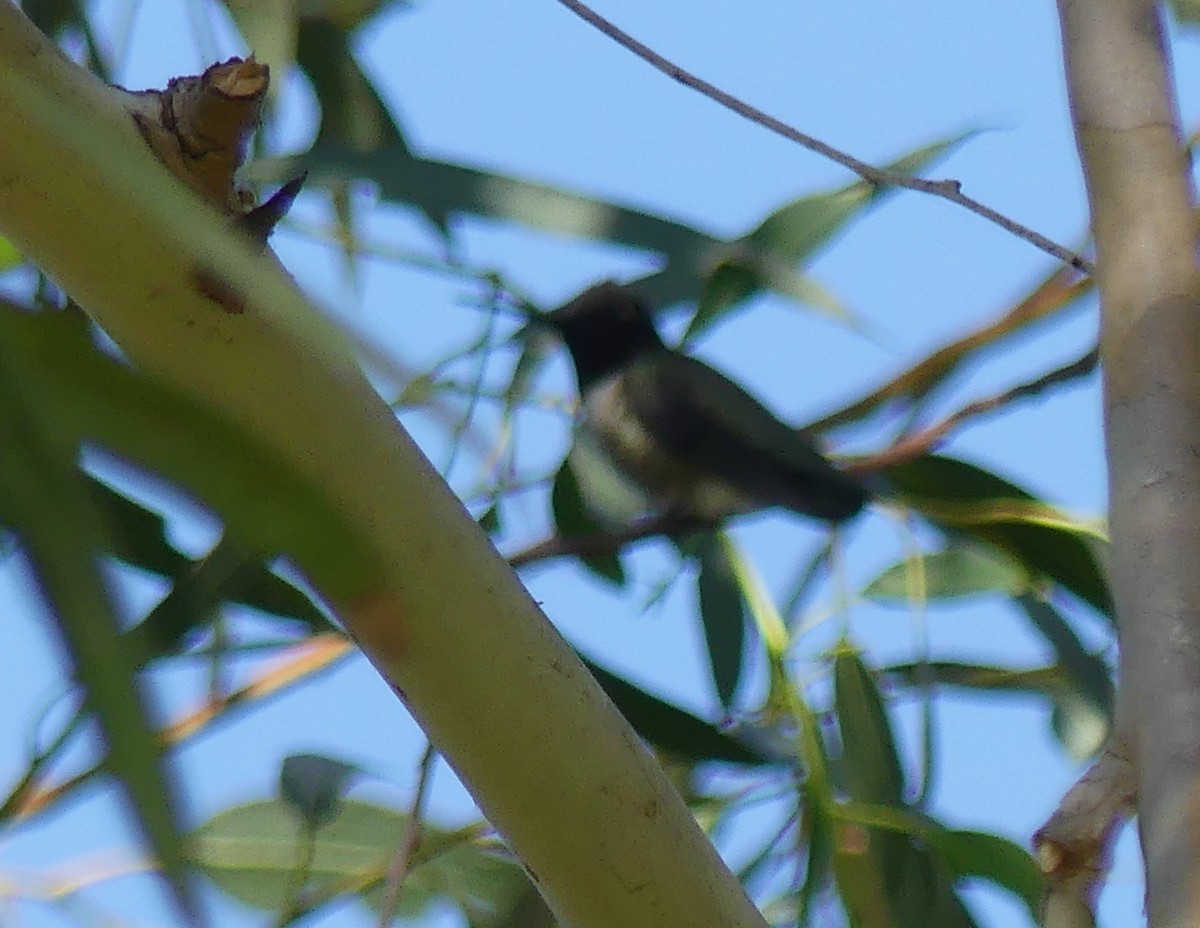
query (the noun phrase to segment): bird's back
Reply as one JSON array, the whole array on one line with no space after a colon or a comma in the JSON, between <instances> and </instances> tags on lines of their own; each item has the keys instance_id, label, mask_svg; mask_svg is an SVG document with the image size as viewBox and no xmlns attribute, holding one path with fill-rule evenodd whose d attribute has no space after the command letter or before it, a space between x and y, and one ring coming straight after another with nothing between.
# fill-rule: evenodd
<instances>
[{"instance_id":1,"label":"bird's back","mask_svg":"<svg viewBox=\"0 0 1200 928\"><path fill-rule=\"evenodd\" d=\"M817 450L808 436L780 421L756 399L732 381L700 361L664 349L636 361L626 368L619 382L619 400L680 469L715 478L742 499L739 510L777 506L831 521L840 521L855 515L866 503L867 493L859 480L835 467ZM683 509L711 509L729 505L730 500L712 500L714 507L697 498L678 502ZM655 475L638 474L654 490ZM708 479L707 495L713 496L712 479ZM670 475L678 488L679 474ZM696 497L704 488L694 487Z\"/></svg>"}]
</instances>

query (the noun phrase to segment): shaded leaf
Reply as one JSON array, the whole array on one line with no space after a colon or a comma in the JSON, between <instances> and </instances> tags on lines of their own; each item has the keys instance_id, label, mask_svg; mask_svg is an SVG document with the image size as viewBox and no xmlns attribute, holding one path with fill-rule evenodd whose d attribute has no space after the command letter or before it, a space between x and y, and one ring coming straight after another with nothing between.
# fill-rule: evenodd
<instances>
[{"instance_id":1,"label":"shaded leaf","mask_svg":"<svg viewBox=\"0 0 1200 928\"><path fill-rule=\"evenodd\" d=\"M715 534L709 534L699 553L699 569L697 583L700 613L713 679L720 702L727 711L731 708L742 671L746 620L745 606L735 572L725 553L725 548Z\"/></svg>"},{"instance_id":2,"label":"shaded leaf","mask_svg":"<svg viewBox=\"0 0 1200 928\"><path fill-rule=\"evenodd\" d=\"M590 513L584 501L570 459L564 461L555 478L551 493L551 505L556 532L560 537L567 538L601 533L603 529ZM622 587L627 580L618 554L614 552L583 555L579 559L593 574Z\"/></svg>"},{"instance_id":3,"label":"shaded leaf","mask_svg":"<svg viewBox=\"0 0 1200 928\"><path fill-rule=\"evenodd\" d=\"M70 654L73 670L100 725L107 750L107 766L122 785L132 812L169 880L174 898L186 911L194 908L184 876L183 847L175 818L174 787L165 770L130 657L120 642L115 614L98 563L105 546L104 523L74 462L78 453L77 438L40 391L30 389L38 361L14 335L15 314L0 307L0 520L12 526L21 538L31 571ZM59 327L66 344L78 333Z\"/></svg>"},{"instance_id":4,"label":"shaded leaf","mask_svg":"<svg viewBox=\"0 0 1200 928\"><path fill-rule=\"evenodd\" d=\"M66 337L70 333L56 317L0 311L0 337L26 354L30 362L28 389L43 398L58 423L88 439L155 469L218 508L232 536L251 549L288 552L334 599L363 589L377 569L355 527L347 523L322 488L296 472L257 438L194 401L100 354L85 339Z\"/></svg>"},{"instance_id":5,"label":"shaded leaf","mask_svg":"<svg viewBox=\"0 0 1200 928\"><path fill-rule=\"evenodd\" d=\"M191 561L169 543L164 517L92 477L87 485L108 526L109 552L124 563L174 581L170 592L137 627L125 633L131 641L140 638L144 656L158 656L173 651L181 639L222 601L232 602L284 619L300 621L316 632L330 627L323 610L312 601L308 594L273 572L260 558L243 552L232 565L223 558Z\"/></svg>"},{"instance_id":6,"label":"shaded leaf","mask_svg":"<svg viewBox=\"0 0 1200 928\"><path fill-rule=\"evenodd\" d=\"M1086 650L1073 629L1062 615L1049 603L1035 596L1027 594L1013 598L1014 602L1022 609L1036 629L1042 634L1055 650L1059 666L1065 670L1071 687L1106 718L1112 718L1114 692L1111 669L1102 658Z\"/></svg>"},{"instance_id":7,"label":"shaded leaf","mask_svg":"<svg viewBox=\"0 0 1200 928\"><path fill-rule=\"evenodd\" d=\"M937 523L992 544L1016 558L1034 577L1054 580L1111 619L1112 601L1107 582L1092 547L1095 542L1095 532L1004 479L973 465L947 457L929 455L888 469L886 475L904 501Z\"/></svg>"},{"instance_id":8,"label":"shaded leaf","mask_svg":"<svg viewBox=\"0 0 1200 928\"><path fill-rule=\"evenodd\" d=\"M835 657L834 670L835 704L842 747L847 791L851 797L859 801L884 805L902 805L904 800L904 777L890 723L873 677L856 653L842 647Z\"/></svg>"},{"instance_id":9,"label":"shaded leaf","mask_svg":"<svg viewBox=\"0 0 1200 928\"><path fill-rule=\"evenodd\" d=\"M362 772L359 767L329 757L313 754L299 754L286 757L281 765L279 782L280 794L301 816L310 829L325 825L336 818L342 806L342 798L351 785L352 779Z\"/></svg>"},{"instance_id":10,"label":"shaded leaf","mask_svg":"<svg viewBox=\"0 0 1200 928\"><path fill-rule=\"evenodd\" d=\"M486 509L479 517L477 521L480 526L486 533L491 534L501 531L501 526L500 513L498 504L493 504Z\"/></svg>"},{"instance_id":11,"label":"shaded leaf","mask_svg":"<svg viewBox=\"0 0 1200 928\"><path fill-rule=\"evenodd\" d=\"M752 765L761 765L780 762L781 758L771 756L756 749L744 741L665 701L651 695L585 657L579 655L603 689L640 737L656 747L693 763L712 761Z\"/></svg>"}]
</instances>

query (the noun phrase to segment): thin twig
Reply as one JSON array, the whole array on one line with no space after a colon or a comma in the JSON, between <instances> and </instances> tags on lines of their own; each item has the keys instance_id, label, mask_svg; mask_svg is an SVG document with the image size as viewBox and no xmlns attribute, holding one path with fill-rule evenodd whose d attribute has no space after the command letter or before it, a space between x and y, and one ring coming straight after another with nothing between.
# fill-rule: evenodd
<instances>
[{"instance_id":1,"label":"thin twig","mask_svg":"<svg viewBox=\"0 0 1200 928\"><path fill-rule=\"evenodd\" d=\"M898 173L877 168L804 133L737 98L663 57L578 0L557 0L561 4L662 73L753 122L845 167L873 185L901 187L936 196L958 205L990 221L1083 273L1093 275L1095 267L1091 261L962 193L960 181L952 180L931 180Z\"/></svg>"},{"instance_id":2,"label":"thin twig","mask_svg":"<svg viewBox=\"0 0 1200 928\"><path fill-rule=\"evenodd\" d=\"M1016 386L990 397L970 403L933 426L902 439L884 451L857 459L846 466L847 471L858 473L872 473L911 460L928 452L952 430L968 420L993 411L1017 399L1036 395L1053 386L1088 375L1094 370L1099 360L1098 347L1093 347L1077 359L1028 382Z\"/></svg>"},{"instance_id":3,"label":"thin twig","mask_svg":"<svg viewBox=\"0 0 1200 928\"><path fill-rule=\"evenodd\" d=\"M411 866L412 859L420 843L425 804L434 761L438 755L431 742L426 748L419 765L419 775L415 795L412 802L402 843L390 867L387 879L387 889L384 901L380 908L378 925L382 928L388 928L392 923L399 905L399 894Z\"/></svg>"},{"instance_id":4,"label":"thin twig","mask_svg":"<svg viewBox=\"0 0 1200 928\"><path fill-rule=\"evenodd\" d=\"M555 535L507 557L509 565L516 568L532 563L565 556L582 556L611 553L619 550L630 542L649 537L677 534L684 526L679 519L669 515L657 514L640 520L626 527L566 537Z\"/></svg>"}]
</instances>

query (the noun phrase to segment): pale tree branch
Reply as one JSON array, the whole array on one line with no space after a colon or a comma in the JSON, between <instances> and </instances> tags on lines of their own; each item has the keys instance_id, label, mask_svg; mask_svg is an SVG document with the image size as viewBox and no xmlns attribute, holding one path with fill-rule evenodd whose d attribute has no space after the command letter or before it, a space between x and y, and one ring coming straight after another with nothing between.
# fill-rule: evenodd
<instances>
[{"instance_id":1,"label":"pale tree branch","mask_svg":"<svg viewBox=\"0 0 1200 928\"><path fill-rule=\"evenodd\" d=\"M1068 93L1091 208L1102 310L1102 353L1111 508L1112 580L1121 645L1119 729L1128 735L1147 878L1147 910L1152 928L1182 928L1200 922L1200 573L1195 567L1200 507L1200 286L1196 263L1196 231L1188 154L1178 124L1161 4L1152 0L1059 0Z\"/></svg>"},{"instance_id":2,"label":"pale tree branch","mask_svg":"<svg viewBox=\"0 0 1200 928\"><path fill-rule=\"evenodd\" d=\"M326 596L332 608L523 862L561 921L577 928L692 928L697 925L760 928L766 924L697 824L669 779L397 421L361 371L346 334L304 299L289 279L163 166L135 125L127 93L104 84L63 56L12 3L0 2L0 226L6 236L99 322L133 364L250 440L277 471L295 482L310 505L294 515L294 532L229 508L225 513L257 547L289 552ZM195 286L198 267L239 295L244 311L233 312L205 297Z\"/></svg>"}]
</instances>

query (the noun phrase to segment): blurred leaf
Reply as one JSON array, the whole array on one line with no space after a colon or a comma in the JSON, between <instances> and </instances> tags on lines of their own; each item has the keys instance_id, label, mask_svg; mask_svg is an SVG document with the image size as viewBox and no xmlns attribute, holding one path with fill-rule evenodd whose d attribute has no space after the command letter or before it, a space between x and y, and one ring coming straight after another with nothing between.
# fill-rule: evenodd
<instances>
[{"instance_id":1,"label":"blurred leaf","mask_svg":"<svg viewBox=\"0 0 1200 928\"><path fill-rule=\"evenodd\" d=\"M480 526L486 533L491 534L501 531L501 524L498 504L493 504L486 509L479 517L477 521Z\"/></svg>"},{"instance_id":2,"label":"blurred leaf","mask_svg":"<svg viewBox=\"0 0 1200 928\"><path fill-rule=\"evenodd\" d=\"M835 867L841 897L852 917L866 925L916 927L932 924L963 928L974 924L953 889L953 882L938 859L922 844L914 843L915 835L846 822L836 824ZM844 647L836 654L834 669L835 704L841 740L847 792L853 800L885 807L904 808L904 778L890 722L872 676L856 653Z\"/></svg>"},{"instance_id":3,"label":"blurred leaf","mask_svg":"<svg viewBox=\"0 0 1200 928\"><path fill-rule=\"evenodd\" d=\"M781 760L758 751L743 741L669 703L649 694L580 654L581 658L618 709L640 736L655 747L694 763L713 761L750 765L777 763Z\"/></svg>"},{"instance_id":4,"label":"blurred leaf","mask_svg":"<svg viewBox=\"0 0 1200 928\"><path fill-rule=\"evenodd\" d=\"M1018 560L1036 579L1042 577L1055 581L1111 619L1112 605L1110 590L1091 545L1095 543L1095 532L998 476L962 461L928 454L916 460L889 468L885 476L896 487L902 499L936 523L995 545Z\"/></svg>"},{"instance_id":5,"label":"blurred leaf","mask_svg":"<svg viewBox=\"0 0 1200 928\"><path fill-rule=\"evenodd\" d=\"M904 803L904 777L890 723L873 677L855 652L843 647L836 654L834 668L835 705L842 743L847 793L856 800L874 804L898 806Z\"/></svg>"},{"instance_id":6,"label":"blurred leaf","mask_svg":"<svg viewBox=\"0 0 1200 928\"><path fill-rule=\"evenodd\" d=\"M1054 705L1051 715L1051 728L1062 745L1076 759L1083 760L1094 756L1104 745L1111 731L1112 716L1078 691L1065 689L1056 694Z\"/></svg>"},{"instance_id":7,"label":"blurred leaf","mask_svg":"<svg viewBox=\"0 0 1200 928\"><path fill-rule=\"evenodd\" d=\"M295 59L298 37L298 0L226 0L225 4L255 58L270 67L272 97L276 99Z\"/></svg>"},{"instance_id":8,"label":"blurred leaf","mask_svg":"<svg viewBox=\"0 0 1200 928\"><path fill-rule=\"evenodd\" d=\"M185 880L182 841L176 825L173 785L166 773L128 653L122 648L107 587L99 572L99 558L105 546L103 521L76 466L77 437L40 390L30 389L39 361L14 334L14 312L0 309L0 520L12 526L21 538L31 571L71 657L74 673L101 728L107 750L107 766L122 785L132 811L169 881L175 899L185 911L193 911L192 899ZM78 334L63 330L64 342Z\"/></svg>"},{"instance_id":9,"label":"blurred leaf","mask_svg":"<svg viewBox=\"0 0 1200 928\"><path fill-rule=\"evenodd\" d=\"M919 556L920 564L905 560L887 569L868 584L863 593L867 598L909 601L915 593L922 600L938 600L987 593L1018 594L1030 588L1027 572L1009 556L998 550L952 539L943 551Z\"/></svg>"},{"instance_id":10,"label":"blurred leaf","mask_svg":"<svg viewBox=\"0 0 1200 928\"><path fill-rule=\"evenodd\" d=\"M174 576L189 566L190 561L167 541L166 520L159 514L130 499L93 476L87 483L94 505L98 508L109 527L111 554L125 563L162 576Z\"/></svg>"},{"instance_id":11,"label":"blurred leaf","mask_svg":"<svg viewBox=\"0 0 1200 928\"><path fill-rule=\"evenodd\" d=\"M699 552L698 600L711 671L719 700L727 711L731 709L742 670L745 641L746 614L745 605L735 573L716 534L708 534Z\"/></svg>"},{"instance_id":12,"label":"blurred leaf","mask_svg":"<svg viewBox=\"0 0 1200 928\"><path fill-rule=\"evenodd\" d=\"M216 506L233 537L250 549L287 552L334 599L362 589L377 568L370 557L362 557L363 543L356 529L345 521L321 487L296 472L254 436L193 401L103 355L55 315L30 315L0 307L0 338L28 357L30 378L22 387L42 398L58 423L105 447L151 467Z\"/></svg>"},{"instance_id":13,"label":"blurred leaf","mask_svg":"<svg viewBox=\"0 0 1200 928\"><path fill-rule=\"evenodd\" d=\"M807 925L812 917L815 904L832 879L832 862L833 850L831 844L832 831L827 812L805 788L801 787L802 804L798 812L804 837L805 863L803 882L799 890L797 905L797 925Z\"/></svg>"},{"instance_id":14,"label":"blurred leaf","mask_svg":"<svg viewBox=\"0 0 1200 928\"><path fill-rule=\"evenodd\" d=\"M389 150L399 165L413 158L399 129L375 88L360 67L351 50L347 31L328 19L305 16L300 21L296 47L296 60L311 82L321 110L317 144L327 143L357 151Z\"/></svg>"},{"instance_id":15,"label":"blurred leaf","mask_svg":"<svg viewBox=\"0 0 1200 928\"><path fill-rule=\"evenodd\" d=\"M391 10L411 6L411 0L303 0L302 9L305 17L327 19L344 31L350 31L361 25L382 7Z\"/></svg>"},{"instance_id":16,"label":"blurred leaf","mask_svg":"<svg viewBox=\"0 0 1200 928\"><path fill-rule=\"evenodd\" d=\"M235 807L217 814L192 835L191 858L222 890L247 905L266 911L279 911L292 897L292 885L303 829L292 809L282 801L264 801ZM423 822L422 839L410 862L410 870L400 891L397 915L405 919L419 916L435 898L444 898L464 909L472 919L509 911L525 882L516 864L475 842L476 826L450 833ZM407 816L393 809L350 801L343 804L340 814L316 834L308 873L314 896L329 899L338 894L367 892L365 902L374 907L381 903L383 882L406 827Z\"/></svg>"},{"instance_id":17,"label":"blurred leaf","mask_svg":"<svg viewBox=\"0 0 1200 928\"><path fill-rule=\"evenodd\" d=\"M336 818L343 805L342 798L351 785L351 780L362 772L359 767L329 757L313 754L299 754L286 757L281 765L279 782L280 794L300 815L311 830L327 824Z\"/></svg>"},{"instance_id":18,"label":"blurred leaf","mask_svg":"<svg viewBox=\"0 0 1200 928\"><path fill-rule=\"evenodd\" d=\"M958 878L977 877L987 879L1017 895L1027 907L1033 924L1041 921L1040 907L1045 888L1045 882L1035 861L1027 851L1005 838L981 832L935 829L929 836L930 842Z\"/></svg>"},{"instance_id":19,"label":"blurred leaf","mask_svg":"<svg viewBox=\"0 0 1200 928\"><path fill-rule=\"evenodd\" d=\"M602 533L603 529L591 514L583 500L571 462L568 458L560 468L555 478L551 493L551 507L557 534L561 537L568 538ZM618 553L613 552L580 556L580 560L592 573L619 586L624 586L626 578Z\"/></svg>"},{"instance_id":20,"label":"blurred leaf","mask_svg":"<svg viewBox=\"0 0 1200 928\"><path fill-rule=\"evenodd\" d=\"M1110 668L1102 658L1086 650L1073 629L1062 615L1049 603L1035 596L1027 594L1013 598L1014 602L1024 611L1034 626L1054 648L1060 666L1066 671L1071 686L1105 718L1112 719L1114 690Z\"/></svg>"},{"instance_id":21,"label":"blurred leaf","mask_svg":"<svg viewBox=\"0 0 1200 928\"><path fill-rule=\"evenodd\" d=\"M930 662L892 665L881 669L883 675L896 678L904 685L924 686L930 683L940 686L950 686L964 689L1015 695L1052 696L1068 688L1070 684L1066 671L1058 665L1029 670L1018 670L1002 667L951 662Z\"/></svg>"},{"instance_id":22,"label":"blurred leaf","mask_svg":"<svg viewBox=\"0 0 1200 928\"><path fill-rule=\"evenodd\" d=\"M849 318L837 302L795 272L796 267L829 240L864 208L893 190L878 188L866 181L859 180L845 187L799 198L770 214L752 231L721 250L714 266L705 274L706 282L699 306L689 325L685 339L693 337L710 326L741 301L765 289L772 289L824 309L842 318ZM964 133L921 148L887 165L886 170L907 174L916 173L975 134Z\"/></svg>"},{"instance_id":23,"label":"blurred leaf","mask_svg":"<svg viewBox=\"0 0 1200 928\"><path fill-rule=\"evenodd\" d=\"M261 558L246 553L236 554L233 563L210 556L193 562L169 544L164 517L125 496L94 477L88 477L88 487L109 528L110 554L129 565L169 579L174 583L170 592L139 625L125 633L130 639L141 638L147 656L158 656L172 651L187 632L198 625L220 602L228 601L284 619L302 622L314 632L330 627L322 609L313 603L308 594L272 571Z\"/></svg>"}]
</instances>

